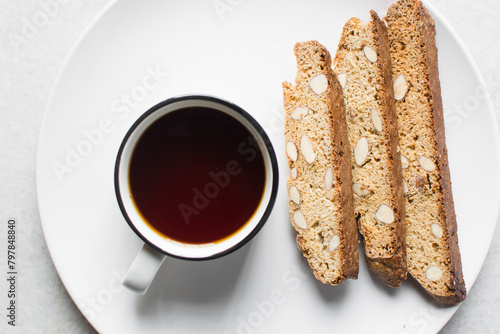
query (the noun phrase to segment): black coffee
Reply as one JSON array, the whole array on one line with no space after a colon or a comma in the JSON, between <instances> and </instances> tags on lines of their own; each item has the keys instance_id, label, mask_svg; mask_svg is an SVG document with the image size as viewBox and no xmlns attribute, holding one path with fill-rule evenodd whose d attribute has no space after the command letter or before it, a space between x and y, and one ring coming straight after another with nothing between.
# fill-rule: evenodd
<instances>
[{"instance_id":1,"label":"black coffee","mask_svg":"<svg viewBox=\"0 0 500 334\"><path fill-rule=\"evenodd\" d=\"M262 198L266 173L262 154L258 148L254 138L242 124L230 116L217 110L201 107L193 107L170 112L158 120L147 129L138 141L131 159L129 179L132 196L136 206L147 222L158 232L170 238L181 242L195 244L208 243L223 239L238 231L252 217Z\"/></svg>"}]
</instances>

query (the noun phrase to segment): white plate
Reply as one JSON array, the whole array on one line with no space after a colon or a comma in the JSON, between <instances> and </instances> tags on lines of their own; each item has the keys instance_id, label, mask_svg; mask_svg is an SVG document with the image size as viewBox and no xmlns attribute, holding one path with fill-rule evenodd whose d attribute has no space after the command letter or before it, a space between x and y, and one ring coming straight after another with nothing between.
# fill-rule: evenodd
<instances>
[{"instance_id":1,"label":"white plate","mask_svg":"<svg viewBox=\"0 0 500 334\"><path fill-rule=\"evenodd\" d=\"M37 164L37 182L40 213L46 241L59 275L72 298L93 326L101 333L308 333L312 332L437 333L458 307L442 307L434 303L412 279L397 289L387 288L371 275L362 260L358 281L347 281L339 287L324 286L314 279L295 244L295 234L288 219L285 181L288 174L284 151L281 82L294 79L296 68L292 48L296 41L317 39L334 54L344 22L354 15L367 21L369 8L382 12L388 7L384 1L248 1L234 0L194 1L147 1L125 0L108 7L82 38L66 63L52 94L41 128ZM258 236L243 248L225 258L201 263L167 259L146 296L138 296L121 288L120 280L142 243L125 222L116 203L113 186L113 168L119 144L127 129L139 115L156 103L169 97L186 93L213 94L236 103L252 114L267 131L276 149L280 165L280 190L273 214ZM480 76L469 56L450 28L433 8L429 6L436 21L443 98L446 111L446 130L465 279L469 291L477 277L490 245L499 207L499 138L491 103L482 93Z\"/></svg>"}]
</instances>

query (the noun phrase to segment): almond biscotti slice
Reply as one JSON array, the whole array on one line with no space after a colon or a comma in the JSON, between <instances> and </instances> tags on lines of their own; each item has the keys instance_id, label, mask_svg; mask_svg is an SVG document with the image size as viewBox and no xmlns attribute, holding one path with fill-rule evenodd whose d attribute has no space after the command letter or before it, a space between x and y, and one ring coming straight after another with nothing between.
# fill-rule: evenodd
<instances>
[{"instance_id":1,"label":"almond biscotti slice","mask_svg":"<svg viewBox=\"0 0 500 334\"><path fill-rule=\"evenodd\" d=\"M398 151L398 141L397 120L395 110L387 29L375 12L371 11L372 21L366 23L356 18L351 18L344 26L334 64L334 70L342 84L346 109L349 140L353 151L351 155L355 212L359 230L363 238L364 253L369 269L380 279L389 286L398 287L407 276L405 244L405 210L403 180L400 155Z\"/></svg>"},{"instance_id":2,"label":"almond biscotti slice","mask_svg":"<svg viewBox=\"0 0 500 334\"><path fill-rule=\"evenodd\" d=\"M457 237L457 227L448 162L439 75L434 21L427 10L419 0L402 0L391 6L385 18L388 28L394 83L394 90L404 177L407 184L406 207L407 235L406 239L408 271L435 299L444 303L453 304L461 302L466 295Z\"/></svg>"},{"instance_id":3,"label":"almond biscotti slice","mask_svg":"<svg viewBox=\"0 0 500 334\"><path fill-rule=\"evenodd\" d=\"M335 285L339 284L347 278L357 278L359 266L359 259L357 247L357 232L354 214L351 170L350 163L350 149L348 140L343 99L340 85L331 68L331 56L324 46L315 41L296 43L294 49L298 68L295 86L287 82L283 83L284 96L286 153L291 171L287 184L290 220L297 232L297 245L307 259L317 279L324 283Z\"/></svg>"}]
</instances>

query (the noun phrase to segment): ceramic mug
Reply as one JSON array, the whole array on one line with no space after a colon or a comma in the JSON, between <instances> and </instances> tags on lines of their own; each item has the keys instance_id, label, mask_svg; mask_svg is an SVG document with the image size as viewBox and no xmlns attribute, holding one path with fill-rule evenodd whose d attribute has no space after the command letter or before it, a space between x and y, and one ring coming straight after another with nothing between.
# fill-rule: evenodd
<instances>
[{"instance_id":1,"label":"ceramic mug","mask_svg":"<svg viewBox=\"0 0 500 334\"><path fill-rule=\"evenodd\" d=\"M217 258L231 253L245 244L255 236L269 217L275 201L278 187L278 165L272 144L262 128L248 113L233 103L212 96L191 95L171 98L154 106L146 112L134 123L125 136L119 149L115 167L115 190L119 206L125 219L134 232L144 241L144 245L132 263L123 282L126 287L140 294L144 294L167 256L188 260L205 260Z\"/></svg>"}]
</instances>

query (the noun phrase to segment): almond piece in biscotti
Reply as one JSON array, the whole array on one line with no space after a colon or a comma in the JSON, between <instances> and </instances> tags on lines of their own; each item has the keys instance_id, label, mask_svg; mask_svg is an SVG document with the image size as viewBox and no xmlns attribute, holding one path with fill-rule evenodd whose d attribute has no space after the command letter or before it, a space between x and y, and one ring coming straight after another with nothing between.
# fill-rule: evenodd
<instances>
[{"instance_id":1,"label":"almond piece in biscotti","mask_svg":"<svg viewBox=\"0 0 500 334\"><path fill-rule=\"evenodd\" d=\"M308 108L303 106L298 106L300 107L296 107L291 113L291 115L292 119L297 120L299 120L303 118L309 114L309 110Z\"/></svg>"},{"instance_id":2,"label":"almond piece in biscotti","mask_svg":"<svg viewBox=\"0 0 500 334\"><path fill-rule=\"evenodd\" d=\"M374 127L377 132L382 132L382 120L379 113L376 109L372 109L371 112L371 117L372 123Z\"/></svg>"},{"instance_id":3,"label":"almond piece in biscotti","mask_svg":"<svg viewBox=\"0 0 500 334\"><path fill-rule=\"evenodd\" d=\"M362 166L365 162L368 156L369 150L369 145L368 141L366 137L361 137L358 141L354 149L354 151L355 161L358 166Z\"/></svg>"},{"instance_id":4,"label":"almond piece in biscotti","mask_svg":"<svg viewBox=\"0 0 500 334\"><path fill-rule=\"evenodd\" d=\"M354 183L353 186L353 190L356 195L361 196L367 196L370 192L363 184L359 183Z\"/></svg>"},{"instance_id":5,"label":"almond piece in biscotti","mask_svg":"<svg viewBox=\"0 0 500 334\"><path fill-rule=\"evenodd\" d=\"M330 167L326 170L324 179L325 187L326 190L330 190L332 188L333 184L333 172L331 167Z\"/></svg>"},{"instance_id":6,"label":"almond piece in biscotti","mask_svg":"<svg viewBox=\"0 0 500 334\"><path fill-rule=\"evenodd\" d=\"M364 54L366 57L370 62L375 63L377 60L377 54L372 48L368 46L364 46L363 49Z\"/></svg>"},{"instance_id":7,"label":"almond piece in biscotti","mask_svg":"<svg viewBox=\"0 0 500 334\"><path fill-rule=\"evenodd\" d=\"M409 164L409 162L407 158L403 155L401 153L401 164L403 169L408 168Z\"/></svg>"},{"instance_id":8,"label":"almond piece in biscotti","mask_svg":"<svg viewBox=\"0 0 500 334\"><path fill-rule=\"evenodd\" d=\"M295 223L295 225L301 229L307 229L307 223L305 219L305 218L301 212L297 210L293 214L293 219Z\"/></svg>"},{"instance_id":9,"label":"almond piece in biscotti","mask_svg":"<svg viewBox=\"0 0 500 334\"><path fill-rule=\"evenodd\" d=\"M302 154L307 162L311 165L314 161L316 156L313 145L308 137L304 135L304 136L301 137L300 147Z\"/></svg>"},{"instance_id":10,"label":"almond piece in biscotti","mask_svg":"<svg viewBox=\"0 0 500 334\"><path fill-rule=\"evenodd\" d=\"M328 246L328 250L331 254L332 253L337 249L340 244L340 238L338 235L334 235L330 240Z\"/></svg>"},{"instance_id":11,"label":"almond piece in biscotti","mask_svg":"<svg viewBox=\"0 0 500 334\"><path fill-rule=\"evenodd\" d=\"M403 99L407 92L408 86L405 79L403 75L399 75L394 82L393 88L394 90L394 94L395 100L399 101Z\"/></svg>"},{"instance_id":12,"label":"almond piece in biscotti","mask_svg":"<svg viewBox=\"0 0 500 334\"><path fill-rule=\"evenodd\" d=\"M432 281L436 281L440 279L443 275L443 271L440 267L432 265L428 267L428 268L426 271L426 276L428 280Z\"/></svg>"},{"instance_id":13,"label":"almond piece in biscotti","mask_svg":"<svg viewBox=\"0 0 500 334\"><path fill-rule=\"evenodd\" d=\"M290 141L286 143L286 153L289 158L294 162L296 161L298 156L297 151L297 149L295 145L292 141Z\"/></svg>"},{"instance_id":14,"label":"almond piece in biscotti","mask_svg":"<svg viewBox=\"0 0 500 334\"><path fill-rule=\"evenodd\" d=\"M437 238L441 238L443 234L443 230L438 224L434 223L431 226L431 230L435 237L436 236Z\"/></svg>"},{"instance_id":15,"label":"almond piece in biscotti","mask_svg":"<svg viewBox=\"0 0 500 334\"><path fill-rule=\"evenodd\" d=\"M298 190L295 186L291 186L289 189L289 199L298 205L300 205L300 194Z\"/></svg>"},{"instance_id":16,"label":"almond piece in biscotti","mask_svg":"<svg viewBox=\"0 0 500 334\"><path fill-rule=\"evenodd\" d=\"M313 92L317 95L322 95L326 90L328 86L328 82L326 76L323 74L318 74L310 79L309 84L310 87Z\"/></svg>"},{"instance_id":17,"label":"almond piece in biscotti","mask_svg":"<svg viewBox=\"0 0 500 334\"><path fill-rule=\"evenodd\" d=\"M431 159L425 155L423 155L419 157L419 163L423 169L429 172L433 172L435 169L435 165L432 159Z\"/></svg>"},{"instance_id":18,"label":"almond piece in biscotti","mask_svg":"<svg viewBox=\"0 0 500 334\"><path fill-rule=\"evenodd\" d=\"M375 214L375 218L380 222L387 224L391 224L394 220L394 215L393 211L389 206L385 204L381 204L377 210Z\"/></svg>"}]
</instances>

